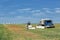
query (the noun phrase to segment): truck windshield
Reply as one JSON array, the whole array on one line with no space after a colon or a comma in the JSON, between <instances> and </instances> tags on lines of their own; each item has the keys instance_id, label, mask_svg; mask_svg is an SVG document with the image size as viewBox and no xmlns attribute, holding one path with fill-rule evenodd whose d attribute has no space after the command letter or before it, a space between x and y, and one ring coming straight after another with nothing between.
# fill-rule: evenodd
<instances>
[{"instance_id":1,"label":"truck windshield","mask_svg":"<svg viewBox=\"0 0 60 40\"><path fill-rule=\"evenodd\" d=\"M50 25L48 26L52 25L52 21L50 20L46 21L45 20L45 25Z\"/></svg>"}]
</instances>

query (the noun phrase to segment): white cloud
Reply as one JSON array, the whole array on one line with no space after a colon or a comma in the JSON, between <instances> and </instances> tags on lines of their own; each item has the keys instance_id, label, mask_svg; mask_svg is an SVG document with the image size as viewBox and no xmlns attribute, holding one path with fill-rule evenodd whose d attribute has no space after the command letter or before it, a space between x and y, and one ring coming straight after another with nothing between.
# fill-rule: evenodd
<instances>
[{"instance_id":1,"label":"white cloud","mask_svg":"<svg viewBox=\"0 0 60 40\"><path fill-rule=\"evenodd\" d=\"M0 23L24 23L25 22L26 23L29 19L29 21L33 19L34 18L23 16L16 16L14 17L0 17Z\"/></svg>"},{"instance_id":2,"label":"white cloud","mask_svg":"<svg viewBox=\"0 0 60 40\"><path fill-rule=\"evenodd\" d=\"M8 23L9 22L13 23L13 22L16 22L16 23L20 21L20 22L23 22L26 21L27 22L27 21L34 21L35 20L36 21L36 20L39 20L41 17L43 18L43 17L45 18L48 17L49 18L50 17L50 18L55 18L56 15L57 20L59 16L58 16L59 14L56 14L56 13L60 13L60 9L59 8L57 8L54 10L54 9L50 9L50 8L42 8L42 10L39 9L37 11L36 9L32 9L32 8L17 9L18 10L12 11L8 13L8 16L5 15L4 13L0 15L5 15L5 17L0 17L0 23L1 21L4 21L4 22L6 21ZM26 12L26 13L29 13L29 14L23 14L22 16L21 14ZM12 15L9 17L9 15ZM19 13L21 13L20 15ZM51 14L53 14L52 16ZM18 13L18 12L20 12ZM30 15L30 14L32 14ZM13 16L13 15L15 15ZM27 16L27 15L29 15ZM17 14L18 14L18 15ZM38 19L39 18L39 19ZM6 19L6 20L5 20Z\"/></svg>"},{"instance_id":3,"label":"white cloud","mask_svg":"<svg viewBox=\"0 0 60 40\"><path fill-rule=\"evenodd\" d=\"M60 10L60 8L55 8L56 10Z\"/></svg>"},{"instance_id":4,"label":"white cloud","mask_svg":"<svg viewBox=\"0 0 60 40\"><path fill-rule=\"evenodd\" d=\"M40 10L33 10L30 12L35 13L40 13Z\"/></svg>"},{"instance_id":5,"label":"white cloud","mask_svg":"<svg viewBox=\"0 0 60 40\"><path fill-rule=\"evenodd\" d=\"M45 16L45 13L43 12L39 12L41 13L34 13L33 16Z\"/></svg>"},{"instance_id":6,"label":"white cloud","mask_svg":"<svg viewBox=\"0 0 60 40\"><path fill-rule=\"evenodd\" d=\"M29 11L33 9L30 8L26 8L22 9L17 9L17 11Z\"/></svg>"},{"instance_id":7,"label":"white cloud","mask_svg":"<svg viewBox=\"0 0 60 40\"><path fill-rule=\"evenodd\" d=\"M30 13L32 9L30 8L25 8L23 9L17 9L16 11L20 13Z\"/></svg>"},{"instance_id":8,"label":"white cloud","mask_svg":"<svg viewBox=\"0 0 60 40\"><path fill-rule=\"evenodd\" d=\"M28 13L32 15L33 16L46 16L47 14L45 13L55 13L53 12L52 11L52 10L48 8L43 8L44 11L34 9L30 8L26 8L22 9L18 9L14 12L11 12L11 14L16 14L14 13L18 14L18 12L22 14L22 13L26 14L24 13ZM25 15L24 14L24 16L25 16ZM24 18L24 17L23 16L23 18Z\"/></svg>"},{"instance_id":9,"label":"white cloud","mask_svg":"<svg viewBox=\"0 0 60 40\"><path fill-rule=\"evenodd\" d=\"M60 13L60 10L56 10L56 13Z\"/></svg>"},{"instance_id":10,"label":"white cloud","mask_svg":"<svg viewBox=\"0 0 60 40\"><path fill-rule=\"evenodd\" d=\"M22 10L29 11L33 9L30 8L27 8L23 9L19 9Z\"/></svg>"},{"instance_id":11,"label":"white cloud","mask_svg":"<svg viewBox=\"0 0 60 40\"><path fill-rule=\"evenodd\" d=\"M54 12L54 10L49 8L43 8L43 10L47 13L53 14Z\"/></svg>"},{"instance_id":12,"label":"white cloud","mask_svg":"<svg viewBox=\"0 0 60 40\"><path fill-rule=\"evenodd\" d=\"M46 10L47 13L54 13L50 10Z\"/></svg>"},{"instance_id":13,"label":"white cloud","mask_svg":"<svg viewBox=\"0 0 60 40\"><path fill-rule=\"evenodd\" d=\"M28 19L26 20L31 19L32 19L32 17L20 16L16 16L17 19Z\"/></svg>"},{"instance_id":14,"label":"white cloud","mask_svg":"<svg viewBox=\"0 0 60 40\"><path fill-rule=\"evenodd\" d=\"M60 13L60 8L55 8L55 12L57 13Z\"/></svg>"}]
</instances>

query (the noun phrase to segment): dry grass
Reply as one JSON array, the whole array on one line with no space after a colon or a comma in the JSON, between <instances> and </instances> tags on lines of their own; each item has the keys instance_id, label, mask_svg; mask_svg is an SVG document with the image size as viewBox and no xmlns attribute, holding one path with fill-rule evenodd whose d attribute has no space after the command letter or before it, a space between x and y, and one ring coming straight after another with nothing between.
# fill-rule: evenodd
<instances>
[{"instance_id":1,"label":"dry grass","mask_svg":"<svg viewBox=\"0 0 60 40\"><path fill-rule=\"evenodd\" d=\"M60 40L60 24L55 24L55 28L50 28L48 29L49 28L45 29L39 29L31 30L27 30L24 24L3 24L5 25L1 24L0 27L0 40ZM35 26L35 25L34 24L34 26Z\"/></svg>"},{"instance_id":2,"label":"dry grass","mask_svg":"<svg viewBox=\"0 0 60 40\"><path fill-rule=\"evenodd\" d=\"M5 27L6 28L10 31L17 34L21 35L22 38L18 38L21 39L25 39L23 40L28 39L39 39L39 35L35 34L36 33L29 32L24 28L22 26L14 25L4 25Z\"/></svg>"}]
</instances>

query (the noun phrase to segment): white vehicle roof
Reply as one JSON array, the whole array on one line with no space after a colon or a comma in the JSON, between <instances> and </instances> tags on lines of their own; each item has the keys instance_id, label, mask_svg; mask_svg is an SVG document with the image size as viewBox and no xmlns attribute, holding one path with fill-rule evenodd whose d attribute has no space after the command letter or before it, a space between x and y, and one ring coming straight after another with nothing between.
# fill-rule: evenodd
<instances>
[{"instance_id":1,"label":"white vehicle roof","mask_svg":"<svg viewBox=\"0 0 60 40\"><path fill-rule=\"evenodd\" d=\"M46 19L48 18L44 19L41 19L41 21L48 20L52 20L50 19Z\"/></svg>"}]
</instances>

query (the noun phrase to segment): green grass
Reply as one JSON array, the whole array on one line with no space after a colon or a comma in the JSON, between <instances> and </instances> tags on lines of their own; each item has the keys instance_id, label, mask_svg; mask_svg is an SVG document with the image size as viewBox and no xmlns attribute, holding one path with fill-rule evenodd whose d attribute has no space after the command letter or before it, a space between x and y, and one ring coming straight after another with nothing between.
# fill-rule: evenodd
<instances>
[{"instance_id":1,"label":"green grass","mask_svg":"<svg viewBox=\"0 0 60 40\"><path fill-rule=\"evenodd\" d=\"M9 38L5 36L7 35L5 34L7 31L6 27L5 29L4 27L1 23L0 26L0 40L7 40Z\"/></svg>"},{"instance_id":2,"label":"green grass","mask_svg":"<svg viewBox=\"0 0 60 40\"><path fill-rule=\"evenodd\" d=\"M17 32L13 30L12 31L7 28L3 24L0 24L0 40L60 40L60 24L55 24L55 28L46 28L46 29L35 29L35 30L26 30L25 24L14 24L14 25L17 25L17 27L19 27L20 29L22 28L22 30L17 30ZM35 26L34 23L33 26ZM13 25L13 24L10 24ZM29 35L29 34L31 34ZM30 36L30 35L32 35ZM8 24L7 25L8 25Z\"/></svg>"},{"instance_id":3,"label":"green grass","mask_svg":"<svg viewBox=\"0 0 60 40\"><path fill-rule=\"evenodd\" d=\"M14 39L18 37L18 34L15 33L11 31L6 28L5 28L3 24L0 24L0 40L16 40Z\"/></svg>"},{"instance_id":4,"label":"green grass","mask_svg":"<svg viewBox=\"0 0 60 40\"><path fill-rule=\"evenodd\" d=\"M42 29L30 30L29 31L37 34L41 36L39 37L41 37L45 40L60 40L60 24L55 24L55 28L52 28Z\"/></svg>"}]
</instances>

